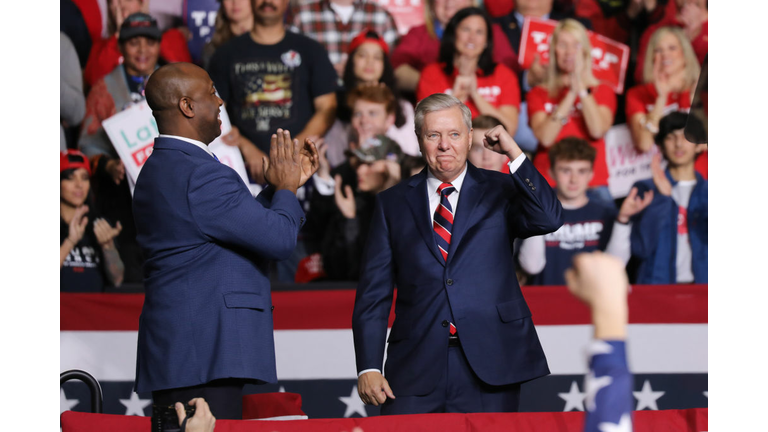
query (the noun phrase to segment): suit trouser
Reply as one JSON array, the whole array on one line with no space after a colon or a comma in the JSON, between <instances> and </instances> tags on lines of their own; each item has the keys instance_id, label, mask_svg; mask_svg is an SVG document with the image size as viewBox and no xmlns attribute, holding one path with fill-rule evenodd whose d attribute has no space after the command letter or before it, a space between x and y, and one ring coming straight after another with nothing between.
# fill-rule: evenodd
<instances>
[{"instance_id":1,"label":"suit trouser","mask_svg":"<svg viewBox=\"0 0 768 432\"><path fill-rule=\"evenodd\" d=\"M447 363L442 376L434 390L427 395L409 396L398 396L397 389L393 389L395 399L389 399L381 406L381 415L388 415L453 412L463 413L482 412L517 412L519 406L520 384L513 384L502 386L494 386L487 384L480 380L472 370L460 346L451 346L448 350Z\"/></svg>"},{"instance_id":2,"label":"suit trouser","mask_svg":"<svg viewBox=\"0 0 768 432\"><path fill-rule=\"evenodd\" d=\"M159 405L173 405L177 402L188 403L192 398L203 397L208 404L212 414L217 419L242 419L242 390L247 380L232 378L215 380L201 385L155 391L151 392L154 404Z\"/></svg>"}]
</instances>

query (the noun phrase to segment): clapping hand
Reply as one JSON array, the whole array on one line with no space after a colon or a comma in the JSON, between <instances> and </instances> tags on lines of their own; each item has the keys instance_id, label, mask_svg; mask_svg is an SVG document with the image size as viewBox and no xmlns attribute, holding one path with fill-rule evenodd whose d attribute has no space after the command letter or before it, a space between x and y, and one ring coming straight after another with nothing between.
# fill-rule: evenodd
<instances>
[{"instance_id":1,"label":"clapping hand","mask_svg":"<svg viewBox=\"0 0 768 432\"><path fill-rule=\"evenodd\" d=\"M354 219L356 215L356 205L354 195L352 189L349 185L344 186L344 190L342 193L342 177L338 174L334 177L335 181L335 193L334 195L336 204L343 216L348 219Z\"/></svg>"},{"instance_id":2,"label":"clapping hand","mask_svg":"<svg viewBox=\"0 0 768 432\"><path fill-rule=\"evenodd\" d=\"M97 218L94 223L94 232L99 243L103 249L111 249L114 245L113 239L118 236L122 229L121 223L118 221L115 227L112 227L104 218Z\"/></svg>"},{"instance_id":3,"label":"clapping hand","mask_svg":"<svg viewBox=\"0 0 768 432\"><path fill-rule=\"evenodd\" d=\"M82 239L89 219L84 215L88 213L89 209L87 205L84 205L76 208L72 219L69 224L69 233L67 239L71 242L73 247Z\"/></svg>"},{"instance_id":4,"label":"clapping hand","mask_svg":"<svg viewBox=\"0 0 768 432\"><path fill-rule=\"evenodd\" d=\"M652 159L651 163L652 177L658 191L663 195L667 196L671 196L672 190L672 186L664 171L661 167L661 154L655 154Z\"/></svg>"},{"instance_id":5,"label":"clapping hand","mask_svg":"<svg viewBox=\"0 0 768 432\"><path fill-rule=\"evenodd\" d=\"M628 195L624 200L618 214L617 219L620 223L628 223L631 217L643 211L653 201L653 191L649 190L644 194L643 198L639 198L637 188L633 186Z\"/></svg>"},{"instance_id":6,"label":"clapping hand","mask_svg":"<svg viewBox=\"0 0 768 432\"><path fill-rule=\"evenodd\" d=\"M303 146L301 146L300 150L301 178L299 186L304 185L308 179L312 177L318 170L320 166L320 159L317 147L314 141L310 138L305 138ZM297 142L299 140L293 140Z\"/></svg>"},{"instance_id":7,"label":"clapping hand","mask_svg":"<svg viewBox=\"0 0 768 432\"><path fill-rule=\"evenodd\" d=\"M277 190L285 189L289 190L295 194L298 188L301 186L304 175L301 159L300 148L298 140L291 140L290 132L279 128L276 133L272 135L270 145L270 154L269 159L263 156L262 161L264 167L265 177L268 182L276 187Z\"/></svg>"}]
</instances>

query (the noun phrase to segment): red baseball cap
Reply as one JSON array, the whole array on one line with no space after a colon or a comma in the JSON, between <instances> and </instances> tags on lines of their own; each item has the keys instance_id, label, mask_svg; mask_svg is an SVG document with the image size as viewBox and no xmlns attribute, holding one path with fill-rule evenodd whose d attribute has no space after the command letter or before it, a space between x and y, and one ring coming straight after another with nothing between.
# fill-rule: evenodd
<instances>
[{"instance_id":1,"label":"red baseball cap","mask_svg":"<svg viewBox=\"0 0 768 432\"><path fill-rule=\"evenodd\" d=\"M60 152L60 173L68 169L74 169L83 168L87 170L90 176L91 170L88 158L81 152L77 150L69 149L65 152Z\"/></svg>"},{"instance_id":2,"label":"red baseball cap","mask_svg":"<svg viewBox=\"0 0 768 432\"><path fill-rule=\"evenodd\" d=\"M369 28L364 28L350 43L348 49L348 53L352 53L356 49L364 42L372 42L378 44L382 49L385 55L389 55L389 47L385 41L375 32Z\"/></svg>"}]
</instances>

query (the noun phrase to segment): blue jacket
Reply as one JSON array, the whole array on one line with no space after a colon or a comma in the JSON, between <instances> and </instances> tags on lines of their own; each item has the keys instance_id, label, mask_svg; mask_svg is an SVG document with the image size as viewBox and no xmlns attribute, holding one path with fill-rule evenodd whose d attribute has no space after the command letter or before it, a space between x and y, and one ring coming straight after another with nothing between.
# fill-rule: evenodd
<instances>
[{"instance_id":1,"label":"blue jacket","mask_svg":"<svg viewBox=\"0 0 768 432\"><path fill-rule=\"evenodd\" d=\"M652 179L636 182L634 186L638 188L638 196L642 197L648 189L654 192L653 201L644 211L634 217L631 238L632 255L640 260L637 278L637 284L676 284L677 228L678 206L672 197L662 195L658 192ZM689 240L692 251L692 264L695 283L708 283L708 182L696 171L696 183L690 199L687 212ZM677 183L667 170L666 175L673 186Z\"/></svg>"},{"instance_id":2,"label":"blue jacket","mask_svg":"<svg viewBox=\"0 0 768 432\"><path fill-rule=\"evenodd\" d=\"M169 138L156 138L153 152L138 177L133 202L138 241L145 255L144 276L146 295L139 323L136 381L136 392L143 392L199 385L219 378L239 378L276 383L276 373L268 261L288 258L295 247L298 232L304 221L304 214L295 195L288 191L264 190L256 200L236 172L227 166L216 161L204 150L186 142Z\"/></svg>"},{"instance_id":3,"label":"blue jacket","mask_svg":"<svg viewBox=\"0 0 768 432\"><path fill-rule=\"evenodd\" d=\"M525 160L513 175L479 169L469 163L458 201L447 262L442 257L434 237L427 193L427 169L378 195L364 255L354 308L352 324L358 372L368 369L382 370L388 319L395 285L398 289L395 310L396 316L388 341L387 360L384 374L396 396L422 395L432 392L446 368L448 351L449 321L455 323L469 365L481 380L492 385L503 385L526 381L549 374L547 362L532 321L531 314L517 281L513 259L513 239L554 232L562 225L562 208L552 189L529 160Z\"/></svg>"}]
</instances>

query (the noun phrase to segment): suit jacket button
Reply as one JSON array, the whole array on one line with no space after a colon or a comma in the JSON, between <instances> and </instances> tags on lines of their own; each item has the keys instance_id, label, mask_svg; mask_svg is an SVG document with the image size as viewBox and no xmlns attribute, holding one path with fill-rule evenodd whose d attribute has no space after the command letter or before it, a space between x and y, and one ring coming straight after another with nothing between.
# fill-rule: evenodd
<instances>
[{"instance_id":1,"label":"suit jacket button","mask_svg":"<svg viewBox=\"0 0 768 432\"><path fill-rule=\"evenodd\" d=\"M451 286L453 284L453 280L451 279L447 279L446 284L447 282L447 285Z\"/></svg>"},{"instance_id":2,"label":"suit jacket button","mask_svg":"<svg viewBox=\"0 0 768 432\"><path fill-rule=\"evenodd\" d=\"M275 307L273 306L271 306L271 311L274 311Z\"/></svg>"},{"instance_id":3,"label":"suit jacket button","mask_svg":"<svg viewBox=\"0 0 768 432\"><path fill-rule=\"evenodd\" d=\"M533 186L530 188L534 191L537 189L535 188L537 187Z\"/></svg>"},{"instance_id":4,"label":"suit jacket button","mask_svg":"<svg viewBox=\"0 0 768 432\"><path fill-rule=\"evenodd\" d=\"M303 217L301 217L300 220L301 223L304 223L305 222L305 218Z\"/></svg>"},{"instance_id":5,"label":"suit jacket button","mask_svg":"<svg viewBox=\"0 0 768 432\"><path fill-rule=\"evenodd\" d=\"M445 320L441 323L443 327L448 327L449 323L447 320Z\"/></svg>"}]
</instances>

